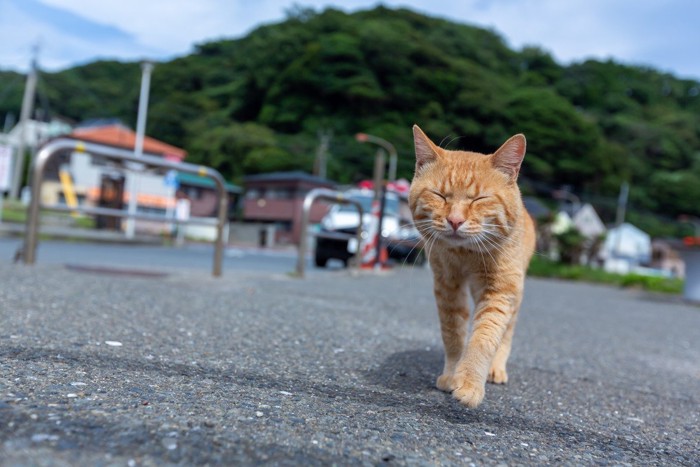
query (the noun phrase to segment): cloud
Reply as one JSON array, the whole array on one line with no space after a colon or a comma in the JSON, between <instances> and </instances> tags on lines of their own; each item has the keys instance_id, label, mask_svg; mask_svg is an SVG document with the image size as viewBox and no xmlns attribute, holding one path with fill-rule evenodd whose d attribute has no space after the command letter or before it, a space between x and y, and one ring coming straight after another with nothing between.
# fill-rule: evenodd
<instances>
[{"instance_id":1,"label":"cloud","mask_svg":"<svg viewBox=\"0 0 700 467\"><path fill-rule=\"evenodd\" d=\"M700 77L700 63L694 58L696 45L700 39L700 30L695 23L700 16L700 3L693 0L668 0L661 2L654 0L527 0L475 1L449 1L452 18L469 18L470 22L492 27L506 38L511 46L518 48L528 45L537 45L549 51L559 61L565 63L591 58L604 59L612 58L626 63L652 66L665 70L672 70L682 75Z\"/></svg>"},{"instance_id":2,"label":"cloud","mask_svg":"<svg viewBox=\"0 0 700 467\"><path fill-rule=\"evenodd\" d=\"M50 68L60 68L102 57L115 57L131 60L147 57L162 60L191 52L194 44L224 38L233 38L245 35L260 24L281 21L294 0L47 0L0 0L0 67L26 68L32 45L40 35L43 39L41 63ZM514 49L534 44L550 52L559 62L566 63L591 57L601 59L613 58L624 63L645 64L686 76L700 77L700 61L695 60L695 48L700 39L700 30L693 21L700 16L700 2L689 0L515 0L385 0L380 3L390 7L407 7L423 13L463 23L495 29ZM320 10L330 6L349 12L376 6L377 0L305 0L297 3ZM26 5L37 7L33 14Z\"/></svg>"},{"instance_id":3,"label":"cloud","mask_svg":"<svg viewBox=\"0 0 700 467\"><path fill-rule=\"evenodd\" d=\"M35 0L0 0L0 68L27 69L33 47L38 47L40 64L44 69L57 69L99 58L129 58L133 59L150 54L164 54L166 50L160 50L138 43L133 36L115 26L88 20L69 11L45 5Z\"/></svg>"},{"instance_id":4,"label":"cloud","mask_svg":"<svg viewBox=\"0 0 700 467\"><path fill-rule=\"evenodd\" d=\"M78 12L87 19L116 26L129 33L138 42L157 49L167 50L172 54L182 54L192 51L192 44L223 38L233 38L242 36L262 23L283 20L286 2L275 0L244 1L236 0L148 0L127 0L98 2L91 0L42 0L47 4L74 12ZM319 5L326 2L317 1Z\"/></svg>"}]
</instances>

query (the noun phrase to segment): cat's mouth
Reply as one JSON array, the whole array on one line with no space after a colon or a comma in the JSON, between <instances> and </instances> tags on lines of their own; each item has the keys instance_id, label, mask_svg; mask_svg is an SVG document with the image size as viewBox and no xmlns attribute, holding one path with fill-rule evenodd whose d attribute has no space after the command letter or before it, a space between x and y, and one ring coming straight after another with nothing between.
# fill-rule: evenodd
<instances>
[{"instance_id":1,"label":"cat's mouth","mask_svg":"<svg viewBox=\"0 0 700 467\"><path fill-rule=\"evenodd\" d=\"M442 238L452 243L469 244L477 242L481 232L479 231L468 231L456 230L458 231L451 230L451 231L443 233Z\"/></svg>"}]
</instances>

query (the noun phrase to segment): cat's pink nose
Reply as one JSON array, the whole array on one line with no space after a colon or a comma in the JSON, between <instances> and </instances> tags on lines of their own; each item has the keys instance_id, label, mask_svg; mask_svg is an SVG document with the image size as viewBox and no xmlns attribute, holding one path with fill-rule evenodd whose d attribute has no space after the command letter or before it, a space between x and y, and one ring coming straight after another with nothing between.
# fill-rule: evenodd
<instances>
[{"instance_id":1,"label":"cat's pink nose","mask_svg":"<svg viewBox=\"0 0 700 467\"><path fill-rule=\"evenodd\" d=\"M453 230L456 232L459 228L465 221L465 220L460 218L448 217L447 219L448 223L452 226Z\"/></svg>"}]
</instances>

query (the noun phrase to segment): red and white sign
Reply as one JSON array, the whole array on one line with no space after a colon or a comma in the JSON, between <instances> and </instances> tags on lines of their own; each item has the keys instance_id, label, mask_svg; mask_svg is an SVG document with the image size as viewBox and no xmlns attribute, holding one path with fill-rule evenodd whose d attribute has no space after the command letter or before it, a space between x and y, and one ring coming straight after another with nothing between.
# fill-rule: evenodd
<instances>
[{"instance_id":1,"label":"red and white sign","mask_svg":"<svg viewBox=\"0 0 700 467\"><path fill-rule=\"evenodd\" d=\"M395 192L401 194L407 194L410 190L410 183L405 179L399 179L395 181L387 183L387 190ZM374 182L371 180L363 180L358 183L358 187L365 189L374 189Z\"/></svg>"}]
</instances>

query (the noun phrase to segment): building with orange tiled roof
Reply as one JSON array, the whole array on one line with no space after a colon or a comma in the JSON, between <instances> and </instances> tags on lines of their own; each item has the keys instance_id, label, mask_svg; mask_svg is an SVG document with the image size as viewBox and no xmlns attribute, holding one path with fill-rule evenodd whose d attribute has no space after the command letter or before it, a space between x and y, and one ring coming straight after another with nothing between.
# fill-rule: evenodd
<instances>
[{"instance_id":1,"label":"building with orange tiled roof","mask_svg":"<svg viewBox=\"0 0 700 467\"><path fill-rule=\"evenodd\" d=\"M125 164L79 152L55 160L55 167L50 167L47 171L47 180L42 191L42 201L48 205L66 202L66 188L74 192L79 204L124 210L131 197L135 195L137 211L158 214L171 215L176 203L177 173L167 174L160 170L147 168L141 171L128 170ZM124 125L113 121L106 121L75 129L65 137L77 140L134 151L137 133ZM150 156L163 157L173 161L182 161L186 156L186 150L144 135L143 153ZM166 222L136 220L136 231L155 233L170 233L172 225ZM97 216L97 228L120 229L122 224L120 218ZM212 202L204 203L207 197L206 193L193 200L193 215L209 216L207 212L197 213L197 209ZM70 187L64 186L69 179ZM61 172L65 173L63 177L57 176Z\"/></svg>"},{"instance_id":2,"label":"building with orange tiled roof","mask_svg":"<svg viewBox=\"0 0 700 467\"><path fill-rule=\"evenodd\" d=\"M136 134L133 130L119 123L113 123L108 125L81 127L77 128L67 136L73 139L116 147L120 148L133 150L135 148ZM148 136L144 136L143 143L143 153L148 154L165 157L171 160L183 161L187 154L185 150L158 140Z\"/></svg>"},{"instance_id":3,"label":"building with orange tiled roof","mask_svg":"<svg viewBox=\"0 0 700 467\"><path fill-rule=\"evenodd\" d=\"M44 205L68 204L75 202L79 205L125 210L129 200L136 199L137 212L168 216L171 220L178 199L187 199L190 203L190 215L194 217L216 217L219 205L218 196L214 182L205 177L155 168L132 169L132 165L82 152L75 152L54 157L47 166L41 197ZM85 123L60 137L133 151L135 147L136 133L116 119L103 119ZM162 157L174 162L181 162L187 155L186 150L144 135L143 154L153 157ZM173 223L166 220L145 221L140 219L135 221L136 230L143 233L172 234ZM213 239L217 236L215 227L206 225L186 225L181 227L186 235L202 239ZM96 216L96 228L121 229L122 219L110 216ZM238 195L243 191L234 185L226 183L230 217L232 218Z\"/></svg>"}]
</instances>

